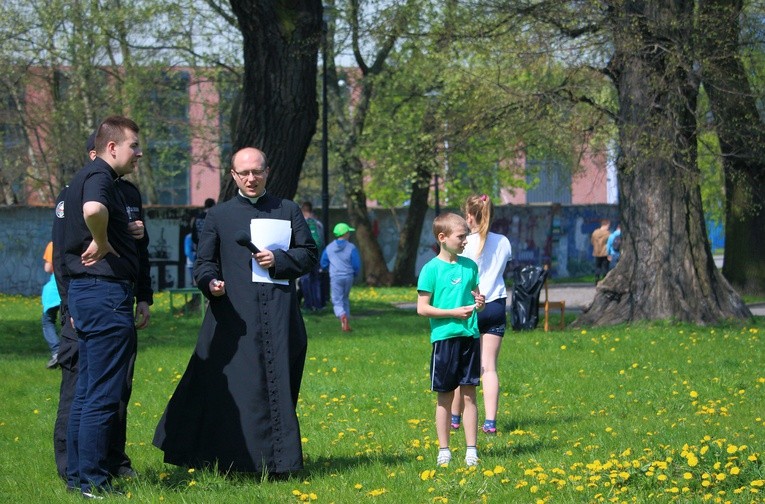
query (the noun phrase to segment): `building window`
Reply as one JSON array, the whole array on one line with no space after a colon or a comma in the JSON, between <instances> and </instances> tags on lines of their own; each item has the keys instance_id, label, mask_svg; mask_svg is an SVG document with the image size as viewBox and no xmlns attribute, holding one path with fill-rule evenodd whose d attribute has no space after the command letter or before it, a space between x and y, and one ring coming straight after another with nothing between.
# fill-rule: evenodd
<instances>
[{"instance_id":1,"label":"building window","mask_svg":"<svg viewBox=\"0 0 765 504\"><path fill-rule=\"evenodd\" d=\"M557 203L567 205L571 204L572 199L571 190L572 180L571 171L564 163L554 160L535 161L537 160L527 160L526 164L527 172L526 178L528 183L533 183L537 178L539 183L527 191L527 203Z\"/></svg>"},{"instance_id":2,"label":"building window","mask_svg":"<svg viewBox=\"0 0 765 504\"><path fill-rule=\"evenodd\" d=\"M156 114L146 152L150 161L158 205L188 205L190 200L189 189L189 172L191 164L190 145L189 96L190 74L184 71L170 73L166 72L161 75L148 97Z\"/></svg>"}]
</instances>

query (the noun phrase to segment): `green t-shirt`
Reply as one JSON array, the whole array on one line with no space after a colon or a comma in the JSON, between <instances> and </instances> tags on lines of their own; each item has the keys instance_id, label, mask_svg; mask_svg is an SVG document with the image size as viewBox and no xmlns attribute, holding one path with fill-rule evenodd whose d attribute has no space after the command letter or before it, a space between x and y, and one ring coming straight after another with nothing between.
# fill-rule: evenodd
<instances>
[{"instance_id":1,"label":"green t-shirt","mask_svg":"<svg viewBox=\"0 0 765 504\"><path fill-rule=\"evenodd\" d=\"M442 260L437 257L429 261L421 270L418 280L417 290L431 293L431 305L437 308L449 309L475 304L471 291L477 289L479 284L478 267L474 261L466 257L458 256L456 263L449 263ZM475 310L468 319L444 318L430 318L431 336L431 342L457 337L472 336L476 338L480 337L477 322L477 313Z\"/></svg>"}]
</instances>

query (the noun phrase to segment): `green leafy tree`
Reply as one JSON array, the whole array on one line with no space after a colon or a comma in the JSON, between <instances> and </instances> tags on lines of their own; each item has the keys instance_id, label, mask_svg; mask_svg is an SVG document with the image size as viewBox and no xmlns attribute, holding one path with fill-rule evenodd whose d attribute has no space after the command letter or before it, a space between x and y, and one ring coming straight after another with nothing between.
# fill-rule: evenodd
<instances>
[{"instance_id":1,"label":"green leafy tree","mask_svg":"<svg viewBox=\"0 0 765 504\"><path fill-rule=\"evenodd\" d=\"M84 141L101 119L112 114L129 115L140 124L144 155L140 169L135 176L148 202L186 202L186 169L192 161L189 147L191 138L210 137L211 131L192 130L189 124L190 96L196 82L212 73L211 68L218 68L220 73L235 74L238 61L225 31L220 29L220 15L203 4L182 0L171 2L140 1L126 4L118 1L96 2L55 0L51 2L2 2L0 64L3 69L0 85L5 98L1 118L6 142L13 147L2 153L3 170L0 181L6 203L34 201L51 202L60 188L85 161ZM210 109L211 122L217 122L217 110Z\"/></svg>"}]
</instances>

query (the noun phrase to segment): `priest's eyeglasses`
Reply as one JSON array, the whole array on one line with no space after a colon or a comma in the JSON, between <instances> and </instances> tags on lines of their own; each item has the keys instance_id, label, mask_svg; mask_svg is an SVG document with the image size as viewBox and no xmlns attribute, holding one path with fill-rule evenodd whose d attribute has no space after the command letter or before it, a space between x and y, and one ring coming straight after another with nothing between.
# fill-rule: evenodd
<instances>
[{"instance_id":1,"label":"priest's eyeglasses","mask_svg":"<svg viewBox=\"0 0 765 504\"><path fill-rule=\"evenodd\" d=\"M245 180L251 177L256 178L260 178L264 176L267 172L267 168L265 169L256 169L244 171L240 171L232 170L234 174L236 174L241 180Z\"/></svg>"}]
</instances>

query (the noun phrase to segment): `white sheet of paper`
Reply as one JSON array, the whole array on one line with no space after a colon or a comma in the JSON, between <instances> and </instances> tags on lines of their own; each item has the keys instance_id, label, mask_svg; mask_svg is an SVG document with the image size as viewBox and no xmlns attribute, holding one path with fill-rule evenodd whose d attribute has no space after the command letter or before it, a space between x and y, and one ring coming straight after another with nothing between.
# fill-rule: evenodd
<instances>
[{"instance_id":1,"label":"white sheet of paper","mask_svg":"<svg viewBox=\"0 0 765 504\"><path fill-rule=\"evenodd\" d=\"M252 243L256 245L260 250L288 250L291 239L291 222L286 220L272 219L252 219L250 225L250 234ZM268 270L260 266L253 258L251 262L252 266L252 282L273 283L286 285L290 282L285 279L272 279L269 274Z\"/></svg>"}]
</instances>

